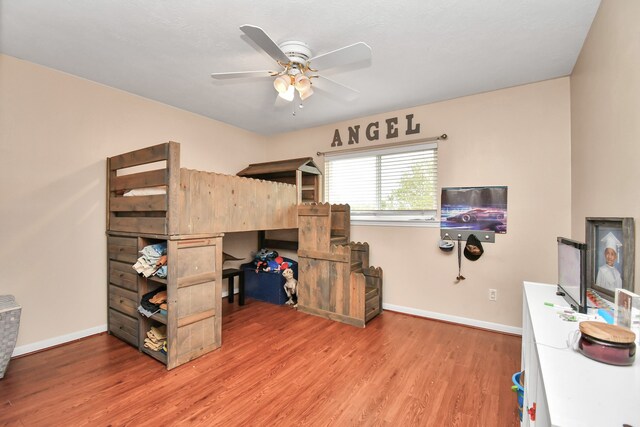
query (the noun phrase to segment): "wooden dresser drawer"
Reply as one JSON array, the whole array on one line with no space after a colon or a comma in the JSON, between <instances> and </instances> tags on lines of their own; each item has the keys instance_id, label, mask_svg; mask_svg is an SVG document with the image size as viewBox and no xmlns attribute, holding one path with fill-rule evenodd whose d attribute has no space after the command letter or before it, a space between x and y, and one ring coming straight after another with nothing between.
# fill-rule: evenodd
<instances>
[{"instance_id":1,"label":"wooden dresser drawer","mask_svg":"<svg viewBox=\"0 0 640 427\"><path fill-rule=\"evenodd\" d=\"M109 331L115 336L137 347L138 347L138 319L129 316L112 309L109 309Z\"/></svg>"},{"instance_id":2,"label":"wooden dresser drawer","mask_svg":"<svg viewBox=\"0 0 640 427\"><path fill-rule=\"evenodd\" d=\"M109 260L109 281L110 283L127 289L134 292L137 292L138 288L137 284L138 276L132 266L133 264Z\"/></svg>"},{"instance_id":3,"label":"wooden dresser drawer","mask_svg":"<svg viewBox=\"0 0 640 427\"><path fill-rule=\"evenodd\" d=\"M138 257L137 244L137 238L133 237L126 237L108 236L108 255L109 259L130 263L132 265L136 262Z\"/></svg>"},{"instance_id":4,"label":"wooden dresser drawer","mask_svg":"<svg viewBox=\"0 0 640 427\"><path fill-rule=\"evenodd\" d=\"M136 293L110 284L109 289L109 307L129 315L133 317L137 317L138 298Z\"/></svg>"}]
</instances>

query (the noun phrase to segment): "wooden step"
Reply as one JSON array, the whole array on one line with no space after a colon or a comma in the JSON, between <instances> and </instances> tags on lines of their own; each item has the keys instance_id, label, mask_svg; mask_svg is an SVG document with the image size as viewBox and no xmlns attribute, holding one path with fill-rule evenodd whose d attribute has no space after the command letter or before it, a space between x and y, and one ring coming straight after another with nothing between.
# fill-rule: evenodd
<instances>
[{"instance_id":1,"label":"wooden step","mask_svg":"<svg viewBox=\"0 0 640 427\"><path fill-rule=\"evenodd\" d=\"M362 272L362 262L358 261L354 261L351 263L351 267L350 271L353 272Z\"/></svg>"},{"instance_id":2,"label":"wooden step","mask_svg":"<svg viewBox=\"0 0 640 427\"><path fill-rule=\"evenodd\" d=\"M371 286L367 286L365 292L365 301L368 303L370 299L377 298L378 296L378 288L376 287Z\"/></svg>"},{"instance_id":3,"label":"wooden step","mask_svg":"<svg viewBox=\"0 0 640 427\"><path fill-rule=\"evenodd\" d=\"M333 245L345 245L348 243L346 237L344 236L332 236L330 239L330 243Z\"/></svg>"},{"instance_id":4,"label":"wooden step","mask_svg":"<svg viewBox=\"0 0 640 427\"><path fill-rule=\"evenodd\" d=\"M376 306L369 306L365 308L365 323L370 321L375 316L380 313L380 310L378 305L374 305Z\"/></svg>"},{"instance_id":5,"label":"wooden step","mask_svg":"<svg viewBox=\"0 0 640 427\"><path fill-rule=\"evenodd\" d=\"M367 286L365 289L365 323L367 322L380 313L380 305L379 288L372 286Z\"/></svg>"}]
</instances>

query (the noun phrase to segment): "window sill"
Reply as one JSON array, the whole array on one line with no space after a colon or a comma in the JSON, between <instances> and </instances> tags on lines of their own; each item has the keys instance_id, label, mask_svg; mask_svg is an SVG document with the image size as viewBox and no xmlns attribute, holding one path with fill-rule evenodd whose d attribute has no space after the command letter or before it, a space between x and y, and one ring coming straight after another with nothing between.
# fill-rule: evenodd
<instances>
[{"instance_id":1,"label":"window sill","mask_svg":"<svg viewBox=\"0 0 640 427\"><path fill-rule=\"evenodd\" d=\"M440 222L433 220L418 220L396 219L356 219L352 217L350 221L352 226L374 226L397 227L410 227L433 228L440 228Z\"/></svg>"}]
</instances>

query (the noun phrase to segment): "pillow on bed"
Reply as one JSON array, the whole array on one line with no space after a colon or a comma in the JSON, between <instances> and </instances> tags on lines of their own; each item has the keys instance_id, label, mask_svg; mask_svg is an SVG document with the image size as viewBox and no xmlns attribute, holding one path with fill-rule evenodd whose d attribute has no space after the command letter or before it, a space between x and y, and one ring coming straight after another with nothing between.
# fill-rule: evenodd
<instances>
[{"instance_id":1,"label":"pillow on bed","mask_svg":"<svg viewBox=\"0 0 640 427\"><path fill-rule=\"evenodd\" d=\"M126 197L135 196L141 196L158 195L162 195L166 194L166 187L163 186L159 187L153 187L133 189L126 192L122 195Z\"/></svg>"}]
</instances>

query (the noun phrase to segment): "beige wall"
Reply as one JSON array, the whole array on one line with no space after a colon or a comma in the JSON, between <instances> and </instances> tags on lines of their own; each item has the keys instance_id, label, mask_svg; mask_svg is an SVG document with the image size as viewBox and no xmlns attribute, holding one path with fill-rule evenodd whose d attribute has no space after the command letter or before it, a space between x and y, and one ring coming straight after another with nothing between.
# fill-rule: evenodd
<instances>
[{"instance_id":1,"label":"beige wall","mask_svg":"<svg viewBox=\"0 0 640 427\"><path fill-rule=\"evenodd\" d=\"M23 308L18 346L26 347L101 327L106 323L105 186L105 157L169 140L182 142L182 166L198 169L234 173L250 162L269 160L272 153L287 153L288 158L313 155L317 151L328 151L336 126L345 134L347 126L413 113L422 127L422 137L446 133L451 137L440 145L440 186L509 185L509 233L497 237L497 244L485 246L485 255L476 264L464 259L463 273L468 279L456 285L456 254L443 254L437 248L438 228L352 227L352 238L372 244L372 263L385 269L384 303L390 308L488 326L520 327L522 280L555 281L555 236L569 233L570 204L569 83L567 78L518 87L307 130L266 138L187 112L7 56L0 56L0 176L3 182L1 216L3 244L0 248L0 263L3 273L0 294L14 294ZM241 235L227 247L239 251L251 237ZM498 302L488 302L488 288L498 289Z\"/></svg>"},{"instance_id":2,"label":"beige wall","mask_svg":"<svg viewBox=\"0 0 640 427\"><path fill-rule=\"evenodd\" d=\"M640 2L633 0L603 0L582 50L571 77L572 173L572 233L577 239L585 240L585 217L634 217L637 223L640 212L639 184L640 180L640 52ZM635 288L639 292L639 268L636 255ZM636 236L636 254L640 254L640 246Z\"/></svg>"},{"instance_id":3,"label":"beige wall","mask_svg":"<svg viewBox=\"0 0 640 427\"><path fill-rule=\"evenodd\" d=\"M231 174L246 167L249 161L262 161L266 151L265 138L213 120L7 56L0 56L0 179L2 183L0 223L2 240L0 247L0 294L14 294L23 308L18 347L106 325L105 157L171 140L181 142L182 166Z\"/></svg>"},{"instance_id":4,"label":"beige wall","mask_svg":"<svg viewBox=\"0 0 640 427\"><path fill-rule=\"evenodd\" d=\"M474 263L463 258L463 274L468 279L456 284L457 258L455 253L444 254L437 248L439 228L352 226L352 240L370 242L372 264L384 268L384 302L387 307L417 314L428 315L454 320L475 319L470 323L488 326L520 327L521 323L522 280L555 282L557 274L556 236L570 234L570 121L569 78L548 81L497 91L277 136L270 142L275 148L271 153L287 152L290 157L311 156L318 151L329 151L336 127L346 140L347 127L360 124L362 130L371 122L413 113L422 127L421 136L426 137L447 133L450 138L439 145L439 183L442 187L500 185L508 185L508 234L496 236L497 244L487 244L482 258ZM487 299L490 287L498 290L498 301L493 303ZM375 146L361 140L359 146ZM320 167L324 161L316 157Z\"/></svg>"}]
</instances>

